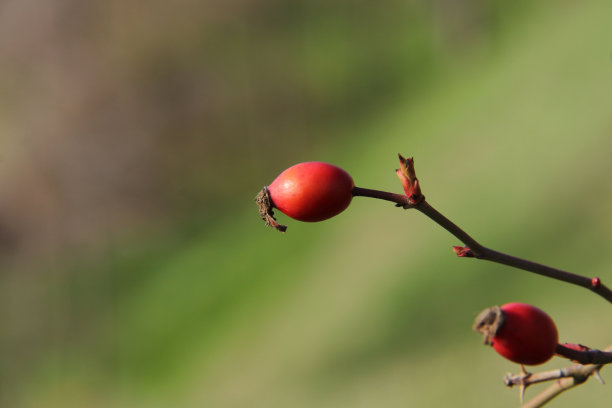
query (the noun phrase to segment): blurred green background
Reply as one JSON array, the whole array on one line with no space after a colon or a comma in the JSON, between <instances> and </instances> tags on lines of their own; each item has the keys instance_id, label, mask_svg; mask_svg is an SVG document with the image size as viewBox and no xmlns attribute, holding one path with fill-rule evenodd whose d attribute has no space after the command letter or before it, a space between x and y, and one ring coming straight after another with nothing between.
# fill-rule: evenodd
<instances>
[{"instance_id":1,"label":"blurred green background","mask_svg":"<svg viewBox=\"0 0 612 408\"><path fill-rule=\"evenodd\" d=\"M349 171L358 186L400 192L396 153L413 156L427 200L487 246L612 283L612 183L612 45L612 2L459 0L370 2L353 0L163 1L110 0L103 2L5 0L0 6L0 269L0 407L315 407L518 406L518 391L504 388L502 376L520 369L481 345L481 339L470 329L474 316L483 308L512 301L532 303L548 312L557 322L561 339L602 348L612 343L610 304L584 290L498 265L455 257L450 247L460 243L421 214L367 198L356 198L346 212L323 223L307 224L278 217L290 227L284 236L263 226L253 202L256 192L289 165L308 160L329 161ZM610 387L591 381L554 401L553 407L604 406L612 399ZM556 358L536 370L564 367L568 363Z\"/></svg>"}]
</instances>

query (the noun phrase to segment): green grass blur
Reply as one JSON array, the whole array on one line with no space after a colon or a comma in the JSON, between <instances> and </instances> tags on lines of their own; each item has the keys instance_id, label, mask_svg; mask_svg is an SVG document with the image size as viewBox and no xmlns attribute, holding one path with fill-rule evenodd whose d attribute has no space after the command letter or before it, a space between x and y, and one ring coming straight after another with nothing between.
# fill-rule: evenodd
<instances>
[{"instance_id":1,"label":"green grass blur","mask_svg":"<svg viewBox=\"0 0 612 408\"><path fill-rule=\"evenodd\" d=\"M459 242L416 211L400 210L385 202L357 197L345 213L322 223L308 224L277 217L290 227L285 235L263 227L253 203L254 194L287 166L303 160L326 160L346 169L359 186L401 192L395 173L397 152L413 157L427 200L486 246L612 283L611 163L612 143L612 39L610 2L522 4L515 10L497 9L498 24L464 49L441 51L428 35L429 24L418 9L392 15L361 4L352 15L340 5L319 14L304 2L291 21L284 21L260 51L271 53L287 38L300 42L287 80L302 80L309 114L297 119L296 139L282 134L267 139L256 136L257 146L239 147L245 140L229 140L219 148L218 172L189 176L184 183L215 193L213 198L190 193L176 206L187 213L153 233L134 231L101 252L63 255L42 279L31 283L25 276L4 279L4 296L23 296L45 319L31 342L17 354L4 345L1 405L9 407L269 407L439 407L518 406L518 391L504 388L503 375L520 369L483 346L470 324L482 308L512 301L529 302L547 311L557 322L561 339L603 348L612 342L612 316L607 303L585 290L498 265L455 257L450 248ZM612 396L610 388L591 381L553 401L553 407L605 406ZM266 88L278 104L269 106L281 131L291 131L291 112L283 113L281 86L270 71L261 79L279 87ZM364 32L359 24L370 11L375 32ZM568 363L556 358L537 370L563 367ZM197 214L193 200L210 204L204 216ZM7 345L15 343L15 333L3 332ZM413 24L416 36L409 37L403 24ZM380 58L365 53L353 40L371 52L380 52ZM390 39L403 36L407 42L399 46ZM240 79L245 68L232 63ZM527 399L543 387L529 388ZM212 176L225 178L213 186ZM195 159L190 155L171 160Z\"/></svg>"}]
</instances>

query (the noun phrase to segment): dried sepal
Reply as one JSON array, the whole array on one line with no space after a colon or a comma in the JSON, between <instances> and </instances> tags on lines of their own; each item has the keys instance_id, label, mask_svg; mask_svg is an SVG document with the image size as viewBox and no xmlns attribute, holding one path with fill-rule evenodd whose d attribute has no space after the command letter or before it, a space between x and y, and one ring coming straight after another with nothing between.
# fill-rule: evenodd
<instances>
[{"instance_id":1,"label":"dried sepal","mask_svg":"<svg viewBox=\"0 0 612 408\"><path fill-rule=\"evenodd\" d=\"M258 207L260 216L265 222L266 226L270 226L281 232L286 232L287 226L279 224L275 219L273 209L274 207L267 187L263 187L261 191L257 195L255 198L256 203Z\"/></svg>"},{"instance_id":2,"label":"dried sepal","mask_svg":"<svg viewBox=\"0 0 612 408\"><path fill-rule=\"evenodd\" d=\"M484 344L488 345L491 344L491 339L498 333L504 322L504 314L500 306L493 306L482 311L476 318L473 325L473 330L482 334Z\"/></svg>"}]
</instances>

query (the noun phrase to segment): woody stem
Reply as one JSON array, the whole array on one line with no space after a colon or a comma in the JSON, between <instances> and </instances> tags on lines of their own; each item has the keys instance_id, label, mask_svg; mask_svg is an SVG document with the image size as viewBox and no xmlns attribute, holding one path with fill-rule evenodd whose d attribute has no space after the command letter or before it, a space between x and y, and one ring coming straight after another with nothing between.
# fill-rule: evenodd
<instances>
[{"instance_id":1,"label":"woody stem","mask_svg":"<svg viewBox=\"0 0 612 408\"><path fill-rule=\"evenodd\" d=\"M495 262L541 275L588 289L612 303L612 291L597 278L590 278L506 254L483 246L463 230L434 208L424 199L416 203L409 201L408 196L383 191L354 187L352 196L362 196L390 201L406 209L415 208L441 226L469 247L475 258Z\"/></svg>"}]
</instances>

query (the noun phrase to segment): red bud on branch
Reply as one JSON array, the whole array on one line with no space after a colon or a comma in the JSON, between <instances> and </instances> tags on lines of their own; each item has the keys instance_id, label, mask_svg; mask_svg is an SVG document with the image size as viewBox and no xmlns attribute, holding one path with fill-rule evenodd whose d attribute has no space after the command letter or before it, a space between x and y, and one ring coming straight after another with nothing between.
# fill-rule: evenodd
<instances>
[{"instance_id":1,"label":"red bud on branch","mask_svg":"<svg viewBox=\"0 0 612 408\"><path fill-rule=\"evenodd\" d=\"M457 246L453 246L453 250L458 257L474 257L474 255L470 248L468 247Z\"/></svg>"},{"instance_id":2,"label":"red bud on branch","mask_svg":"<svg viewBox=\"0 0 612 408\"><path fill-rule=\"evenodd\" d=\"M424 199L424 197L421 192L414 166L414 162L413 158L405 158L400 154L398 154L400 165L400 169L396 169L396 173L401 182L406 195L412 205L417 204Z\"/></svg>"}]
</instances>

